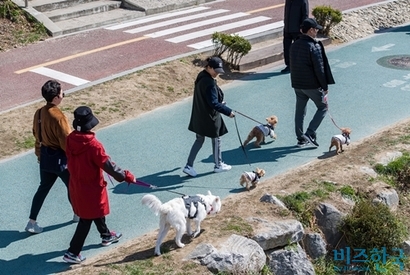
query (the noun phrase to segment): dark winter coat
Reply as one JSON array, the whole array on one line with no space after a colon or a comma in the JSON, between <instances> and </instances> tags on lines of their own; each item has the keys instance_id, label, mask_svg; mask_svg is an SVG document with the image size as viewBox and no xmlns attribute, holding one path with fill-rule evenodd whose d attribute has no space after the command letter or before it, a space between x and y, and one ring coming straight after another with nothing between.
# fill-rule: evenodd
<instances>
[{"instance_id":1,"label":"dark winter coat","mask_svg":"<svg viewBox=\"0 0 410 275\"><path fill-rule=\"evenodd\" d=\"M111 175L115 180L120 181L132 182L135 178L129 171L123 170L110 161L110 157L106 154L103 146L95 137L95 133L91 132L86 133L77 131L73 131L67 138L66 147L67 161L68 169L70 173L69 192L72 206L74 211L80 218L87 219L94 219L103 217L109 214L110 210L108 196L106 188L107 183L104 179L103 172L104 171Z\"/></svg>"},{"instance_id":2,"label":"dark winter coat","mask_svg":"<svg viewBox=\"0 0 410 275\"><path fill-rule=\"evenodd\" d=\"M293 43L290 49L290 66L292 87L296 89L316 89L321 88L326 91L328 90L328 84L334 84L335 82L333 78L323 44L320 42L307 35L301 35L301 37Z\"/></svg>"},{"instance_id":3,"label":"dark winter coat","mask_svg":"<svg viewBox=\"0 0 410 275\"><path fill-rule=\"evenodd\" d=\"M232 110L223 103L224 95L221 89L217 85L216 81L206 70L202 70L198 75L195 81L195 86L193 98L193 102L191 116L188 128L191 131L199 135L214 138L222 136L228 132L221 115L221 113L228 116L231 114Z\"/></svg>"},{"instance_id":4,"label":"dark winter coat","mask_svg":"<svg viewBox=\"0 0 410 275\"><path fill-rule=\"evenodd\" d=\"M284 15L284 32L291 33L299 33L300 31L300 26L302 23L304 19L308 18L309 14L309 7L308 0L286 0L285 4Z\"/></svg>"}]
</instances>

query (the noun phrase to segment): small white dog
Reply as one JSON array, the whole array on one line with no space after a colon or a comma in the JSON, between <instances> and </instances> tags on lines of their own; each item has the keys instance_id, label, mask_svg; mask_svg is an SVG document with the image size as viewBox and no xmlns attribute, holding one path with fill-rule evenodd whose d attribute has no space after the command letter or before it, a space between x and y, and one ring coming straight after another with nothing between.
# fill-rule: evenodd
<instances>
[{"instance_id":1,"label":"small white dog","mask_svg":"<svg viewBox=\"0 0 410 275\"><path fill-rule=\"evenodd\" d=\"M155 250L156 255L161 255L160 248L162 242L171 227L173 227L176 231L175 243L181 248L185 246L181 241L183 235L186 231L191 236L195 238L200 232L200 223L205 219L208 214L215 214L219 212L221 208L221 200L219 196L213 196L209 190L207 195L198 194L195 196L186 196L178 198L175 198L167 202L163 203L155 196L150 194L144 195L142 199L142 204L148 206L156 215L160 214L159 232L157 238ZM190 221L186 219L190 219L194 221L196 225L196 231L192 233Z\"/></svg>"}]
</instances>

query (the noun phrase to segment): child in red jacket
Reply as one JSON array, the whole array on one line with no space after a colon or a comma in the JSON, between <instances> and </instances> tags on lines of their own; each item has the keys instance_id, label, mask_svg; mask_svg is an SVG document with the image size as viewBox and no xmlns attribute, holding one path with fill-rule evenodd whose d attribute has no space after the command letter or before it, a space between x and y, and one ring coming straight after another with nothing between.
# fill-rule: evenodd
<instances>
[{"instance_id":1,"label":"child in red jacket","mask_svg":"<svg viewBox=\"0 0 410 275\"><path fill-rule=\"evenodd\" d=\"M91 131L99 122L89 107L81 106L74 111L74 119L73 123L74 131L68 135L66 143L67 165L70 173L69 192L71 201L74 211L80 218L78 225L70 243L70 247L62 259L69 263L80 263L86 259L80 253L93 221L96 226L102 239L102 245L107 246L113 243L118 242L122 235L109 230L105 221L105 217L110 212L108 195L106 188L107 183L103 178L103 170L119 182L124 181L128 183L135 183L135 178L132 173L117 166L106 153L104 147L95 137L95 133Z\"/></svg>"}]
</instances>

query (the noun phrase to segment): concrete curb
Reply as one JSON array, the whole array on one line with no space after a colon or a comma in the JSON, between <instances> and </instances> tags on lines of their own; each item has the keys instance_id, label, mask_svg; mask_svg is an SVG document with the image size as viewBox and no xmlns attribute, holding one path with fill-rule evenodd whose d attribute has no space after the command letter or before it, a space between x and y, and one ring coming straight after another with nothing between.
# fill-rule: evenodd
<instances>
[{"instance_id":1,"label":"concrete curb","mask_svg":"<svg viewBox=\"0 0 410 275\"><path fill-rule=\"evenodd\" d=\"M171 1L171 0L166 1L150 0L122 0L122 4L121 7L145 12L146 15L151 15L164 12L185 8L193 6L208 3L216 0L179 0L175 1L175 0Z\"/></svg>"}]
</instances>

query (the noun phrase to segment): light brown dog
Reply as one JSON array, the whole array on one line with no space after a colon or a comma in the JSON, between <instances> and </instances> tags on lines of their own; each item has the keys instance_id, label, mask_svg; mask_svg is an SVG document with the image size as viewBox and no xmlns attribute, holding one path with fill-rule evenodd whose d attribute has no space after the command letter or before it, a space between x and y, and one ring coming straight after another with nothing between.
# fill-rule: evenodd
<instances>
[{"instance_id":1,"label":"light brown dog","mask_svg":"<svg viewBox=\"0 0 410 275\"><path fill-rule=\"evenodd\" d=\"M265 171L263 169L257 168L256 167L255 171L249 172L244 172L241 174L240 181L240 185L244 187L248 190L252 187L253 188L257 187L256 186L259 182L260 178L264 176L265 175Z\"/></svg>"},{"instance_id":2,"label":"light brown dog","mask_svg":"<svg viewBox=\"0 0 410 275\"><path fill-rule=\"evenodd\" d=\"M263 143L265 142L265 138L266 136L270 136L271 138L276 139L276 135L274 131L275 127L278 122L278 118L274 115L267 118L266 117L267 124L261 124L259 125L254 127L248 135L247 139L243 142L245 147L252 139L256 137L256 141L254 142L254 146L259 148L261 142Z\"/></svg>"},{"instance_id":3,"label":"light brown dog","mask_svg":"<svg viewBox=\"0 0 410 275\"><path fill-rule=\"evenodd\" d=\"M336 148L336 154L339 154L344 151L342 145L349 145L350 143L350 139L351 129L349 128L341 128L342 132L342 134L338 135L334 135L331 139L330 147L329 148L329 153L334 145Z\"/></svg>"}]
</instances>

